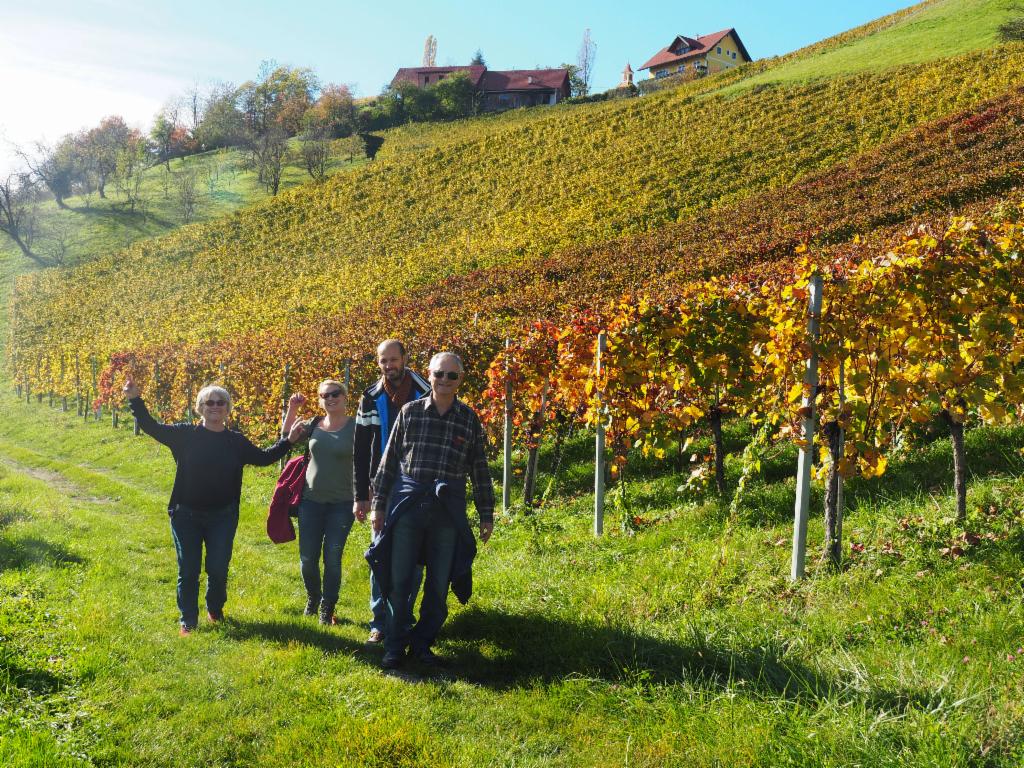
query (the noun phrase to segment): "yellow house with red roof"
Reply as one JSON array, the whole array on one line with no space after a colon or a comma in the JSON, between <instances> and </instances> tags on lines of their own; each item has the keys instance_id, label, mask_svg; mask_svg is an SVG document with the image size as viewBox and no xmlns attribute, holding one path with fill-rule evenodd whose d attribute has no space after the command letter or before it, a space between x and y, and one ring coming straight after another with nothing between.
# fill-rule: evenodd
<instances>
[{"instance_id":1,"label":"yellow house with red roof","mask_svg":"<svg viewBox=\"0 0 1024 768\"><path fill-rule=\"evenodd\" d=\"M693 38L680 35L675 37L670 44L651 57L639 70L648 69L652 78L662 78L667 76L692 72L699 74L709 74L726 70L752 60L735 29L731 28L714 33Z\"/></svg>"}]
</instances>

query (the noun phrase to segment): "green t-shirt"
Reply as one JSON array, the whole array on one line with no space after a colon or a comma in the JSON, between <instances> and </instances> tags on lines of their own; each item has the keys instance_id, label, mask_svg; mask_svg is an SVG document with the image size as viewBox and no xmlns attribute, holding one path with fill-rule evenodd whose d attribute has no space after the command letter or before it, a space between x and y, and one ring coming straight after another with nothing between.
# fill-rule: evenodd
<instances>
[{"instance_id":1,"label":"green t-shirt","mask_svg":"<svg viewBox=\"0 0 1024 768\"><path fill-rule=\"evenodd\" d=\"M315 428L309 439L310 460L306 473L303 497L315 502L326 503L353 500L353 465L354 419L350 418L342 429L331 432L323 430L319 425Z\"/></svg>"}]
</instances>

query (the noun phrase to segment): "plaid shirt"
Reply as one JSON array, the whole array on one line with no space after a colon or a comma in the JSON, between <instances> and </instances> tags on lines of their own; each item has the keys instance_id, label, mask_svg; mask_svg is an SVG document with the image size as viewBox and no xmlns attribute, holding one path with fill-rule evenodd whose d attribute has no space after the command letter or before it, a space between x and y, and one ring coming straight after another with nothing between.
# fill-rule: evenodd
<instances>
[{"instance_id":1,"label":"plaid shirt","mask_svg":"<svg viewBox=\"0 0 1024 768\"><path fill-rule=\"evenodd\" d=\"M374 516L386 515L387 500L399 472L421 482L440 480L463 481L468 473L472 482L475 504L481 522L492 522L494 507L494 492L486 458L486 437L478 417L471 408L457 399L444 415L439 414L430 396L405 404L397 417L378 471L372 482L372 509Z\"/></svg>"}]
</instances>

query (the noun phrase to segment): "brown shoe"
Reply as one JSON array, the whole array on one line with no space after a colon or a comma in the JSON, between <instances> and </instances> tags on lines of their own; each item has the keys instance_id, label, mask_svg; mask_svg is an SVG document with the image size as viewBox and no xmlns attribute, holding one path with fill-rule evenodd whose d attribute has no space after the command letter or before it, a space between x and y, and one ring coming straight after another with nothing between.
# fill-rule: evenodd
<instances>
[{"instance_id":1,"label":"brown shoe","mask_svg":"<svg viewBox=\"0 0 1024 768\"><path fill-rule=\"evenodd\" d=\"M371 630L367 639L367 644L376 645L383 643L384 636L382 631L378 629L371 629Z\"/></svg>"},{"instance_id":2,"label":"brown shoe","mask_svg":"<svg viewBox=\"0 0 1024 768\"><path fill-rule=\"evenodd\" d=\"M332 626L337 624L337 619L334 612L335 607L334 603L321 602L319 608L319 624L327 626Z\"/></svg>"}]
</instances>

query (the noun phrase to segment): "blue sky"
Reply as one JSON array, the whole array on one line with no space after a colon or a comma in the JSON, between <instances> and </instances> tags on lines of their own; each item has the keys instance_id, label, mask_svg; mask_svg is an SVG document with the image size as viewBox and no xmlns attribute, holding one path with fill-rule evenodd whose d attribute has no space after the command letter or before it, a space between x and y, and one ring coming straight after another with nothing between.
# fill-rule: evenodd
<instances>
[{"instance_id":1,"label":"blue sky","mask_svg":"<svg viewBox=\"0 0 1024 768\"><path fill-rule=\"evenodd\" d=\"M479 47L491 69L555 66L575 60L584 29L589 27L597 49L593 88L603 90L616 85L627 60L636 69L676 34L697 35L735 26L753 58L782 54L909 5L909 0L867 0L844 2L721 0L712 3L648 2L641 4L604 1L565 3L524 0L515 4L476 2L331 2L324 0L290 3L255 0L179 0L156 3L143 0L0 0L0 173L10 166L9 142L24 144L40 139L51 141L116 112L144 130L160 106L196 83L204 87L217 80L238 83L254 77L263 59L315 69L323 82L352 84L358 96L378 93L399 67L419 65L426 36L438 38L437 64L465 64Z\"/></svg>"}]
</instances>

